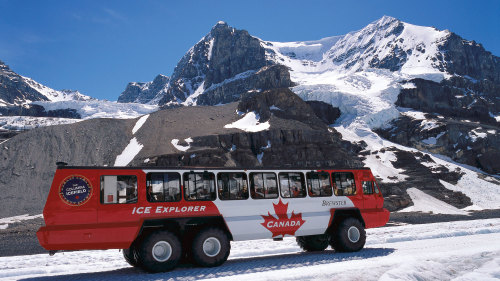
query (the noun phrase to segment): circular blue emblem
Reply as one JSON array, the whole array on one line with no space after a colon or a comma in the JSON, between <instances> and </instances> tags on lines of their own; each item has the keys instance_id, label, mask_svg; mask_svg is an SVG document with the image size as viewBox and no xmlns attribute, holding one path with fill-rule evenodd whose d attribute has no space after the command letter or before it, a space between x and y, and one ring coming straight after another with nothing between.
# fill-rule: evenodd
<instances>
[{"instance_id":1,"label":"circular blue emblem","mask_svg":"<svg viewBox=\"0 0 500 281\"><path fill-rule=\"evenodd\" d=\"M87 202L90 198L92 194L92 187L89 181L85 177L78 175L73 175L68 177L63 181L61 185L59 194L62 200L69 205L78 206L83 204Z\"/></svg>"}]
</instances>

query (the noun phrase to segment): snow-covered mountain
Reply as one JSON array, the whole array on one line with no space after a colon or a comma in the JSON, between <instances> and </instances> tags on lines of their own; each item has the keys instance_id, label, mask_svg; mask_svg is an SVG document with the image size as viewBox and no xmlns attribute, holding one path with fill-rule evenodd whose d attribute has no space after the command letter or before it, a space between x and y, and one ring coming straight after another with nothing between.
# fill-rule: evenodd
<instances>
[{"instance_id":1,"label":"snow-covered mountain","mask_svg":"<svg viewBox=\"0 0 500 281\"><path fill-rule=\"evenodd\" d=\"M155 111L159 108L154 105L148 105L137 103L126 104L108 101L99 100L83 94L76 90L56 90L41 84L30 78L18 74L11 70L7 65L0 61L0 133L4 130L10 131L25 130L52 125L65 124L77 122L83 119L100 118L134 118L141 115ZM0 143L4 139L0 134ZM13 132L10 132L6 135L10 136Z\"/></svg>"},{"instance_id":2,"label":"snow-covered mountain","mask_svg":"<svg viewBox=\"0 0 500 281\"><path fill-rule=\"evenodd\" d=\"M67 90L58 91L45 86L37 82L30 78L19 75L13 71L0 60L0 107L24 105L33 101L51 101L55 102L58 101L79 100L84 101L93 99L91 97L84 95L77 91Z\"/></svg>"},{"instance_id":3,"label":"snow-covered mountain","mask_svg":"<svg viewBox=\"0 0 500 281\"><path fill-rule=\"evenodd\" d=\"M162 107L188 105L216 105L235 101L248 92L283 87L289 87L305 101L322 101L340 109L342 114L334 126L341 126L361 138L376 129L387 138L395 142L445 155L459 162L478 167L490 173L499 173L500 165L494 161L500 154L497 148L500 143L496 128L500 121L500 59L484 49L479 43L466 40L447 30L441 31L431 27L418 26L403 22L395 18L385 16L361 29L344 35L329 37L314 41L296 42L279 42L265 41L221 22L217 23L208 34L190 49L177 65L168 84L156 93L154 100ZM429 120L413 119L407 114L409 108L423 113L436 114L435 118L428 116ZM416 127L408 133L402 134L410 125L400 120L416 120ZM476 130L485 138L469 137L469 130ZM449 124L468 121L477 123L466 123L458 130ZM418 125L428 122L436 126ZM440 116L444 118L438 122L434 119Z\"/></svg>"}]
</instances>

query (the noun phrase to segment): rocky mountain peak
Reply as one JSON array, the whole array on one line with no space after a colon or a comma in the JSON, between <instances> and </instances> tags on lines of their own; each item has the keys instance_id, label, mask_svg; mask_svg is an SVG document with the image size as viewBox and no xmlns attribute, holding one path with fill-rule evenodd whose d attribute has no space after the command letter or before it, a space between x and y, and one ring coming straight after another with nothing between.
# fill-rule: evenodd
<instances>
[{"instance_id":1,"label":"rocky mountain peak","mask_svg":"<svg viewBox=\"0 0 500 281\"><path fill-rule=\"evenodd\" d=\"M234 28L223 22L218 22L205 37L204 37L186 53L176 66L165 95L159 102L160 106L187 105L192 105L197 104L198 97L204 94L205 90L216 87L215 85L228 82L232 79L237 79L249 76L251 71L256 71L268 64L273 64L266 60L264 47L261 47L260 40L252 36L245 30L239 30ZM231 93L237 95L241 93Z\"/></svg>"},{"instance_id":2,"label":"rocky mountain peak","mask_svg":"<svg viewBox=\"0 0 500 281\"><path fill-rule=\"evenodd\" d=\"M125 90L121 93L118 99L118 102L123 103L128 103L132 102L137 103L153 103L156 98L162 98L157 96L165 92L168 86L170 79L169 77L161 74L158 74L153 81L149 82L131 82L127 85Z\"/></svg>"}]
</instances>

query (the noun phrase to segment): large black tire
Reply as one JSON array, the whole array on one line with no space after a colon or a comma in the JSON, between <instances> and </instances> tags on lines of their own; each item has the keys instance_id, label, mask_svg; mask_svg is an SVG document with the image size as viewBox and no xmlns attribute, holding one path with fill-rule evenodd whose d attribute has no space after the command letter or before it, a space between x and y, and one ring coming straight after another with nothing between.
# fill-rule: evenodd
<instances>
[{"instance_id":1,"label":"large black tire","mask_svg":"<svg viewBox=\"0 0 500 281\"><path fill-rule=\"evenodd\" d=\"M326 249L328 247L329 243L329 236L325 234L321 235L300 236L296 237L297 244L305 251L308 252L322 251Z\"/></svg>"},{"instance_id":2,"label":"large black tire","mask_svg":"<svg viewBox=\"0 0 500 281\"><path fill-rule=\"evenodd\" d=\"M366 239L366 233L364 228L362 224L358 219L352 218L346 218L340 223L333 234L330 244L337 252L355 252L361 250L364 246Z\"/></svg>"},{"instance_id":3,"label":"large black tire","mask_svg":"<svg viewBox=\"0 0 500 281\"><path fill-rule=\"evenodd\" d=\"M181 244L177 236L170 232L165 230L161 230L152 233L144 239L137 251L138 255L138 259L143 269L150 272L163 272L171 270L178 264L182 254L182 249Z\"/></svg>"},{"instance_id":4,"label":"large black tire","mask_svg":"<svg viewBox=\"0 0 500 281\"><path fill-rule=\"evenodd\" d=\"M223 264L227 259L229 255L231 246L228 236L225 231L214 227L210 227L202 230L197 234L193 240L191 250L191 257L196 264L206 267L214 267Z\"/></svg>"},{"instance_id":5,"label":"large black tire","mask_svg":"<svg viewBox=\"0 0 500 281\"><path fill-rule=\"evenodd\" d=\"M122 250L124 258L131 266L136 267L140 267L141 265L139 261L139 259L137 251L134 246L132 246L128 249L124 249Z\"/></svg>"}]
</instances>

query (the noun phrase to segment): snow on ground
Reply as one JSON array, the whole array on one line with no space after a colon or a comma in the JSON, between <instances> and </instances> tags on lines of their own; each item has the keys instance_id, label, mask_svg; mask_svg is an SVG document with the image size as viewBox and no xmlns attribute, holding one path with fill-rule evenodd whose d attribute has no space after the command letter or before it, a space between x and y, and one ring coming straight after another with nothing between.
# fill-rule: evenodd
<instances>
[{"instance_id":1,"label":"snow on ground","mask_svg":"<svg viewBox=\"0 0 500 281\"><path fill-rule=\"evenodd\" d=\"M403 209L397 212L430 212L434 214L446 214L463 215L467 215L468 213L442 201L435 198L423 192L416 188L408 188L407 191L414 205Z\"/></svg>"},{"instance_id":2,"label":"snow on ground","mask_svg":"<svg viewBox=\"0 0 500 281\"><path fill-rule=\"evenodd\" d=\"M254 112L248 112L240 119L230 124L225 125L224 128L235 128L248 132L256 132L265 130L269 129L270 126L269 121L262 123L259 122L260 116Z\"/></svg>"},{"instance_id":3,"label":"snow on ground","mask_svg":"<svg viewBox=\"0 0 500 281\"><path fill-rule=\"evenodd\" d=\"M179 143L179 139L172 139L171 143L177 150L185 152L186 151L191 147L190 144L191 142L192 144L193 140L192 138L187 138L183 140L188 144L187 146L183 146L178 144Z\"/></svg>"},{"instance_id":4,"label":"snow on ground","mask_svg":"<svg viewBox=\"0 0 500 281\"><path fill-rule=\"evenodd\" d=\"M148 274L127 264L118 250L65 252L50 256L46 254L8 257L0 257L0 279L5 280L33 279L42 280L158 280L162 279L177 280L349 280L498 280L500 276L500 218L480 220L385 227L367 230L367 242L364 249L355 253L336 253L332 250L316 253L303 253L297 245L294 238L286 238L282 241L260 240L232 242L230 259L221 266L213 268L199 268L188 266L182 266L168 273Z\"/></svg>"},{"instance_id":5,"label":"snow on ground","mask_svg":"<svg viewBox=\"0 0 500 281\"><path fill-rule=\"evenodd\" d=\"M144 145L139 143L135 137L131 139L129 143L125 148L120 155L117 156L115 161L114 166L127 166L142 149Z\"/></svg>"},{"instance_id":6,"label":"snow on ground","mask_svg":"<svg viewBox=\"0 0 500 281\"><path fill-rule=\"evenodd\" d=\"M39 218L43 218L43 216L42 214L36 215L31 215L25 214L23 215L17 216L4 218L0 218L0 229L4 229L8 228L8 224L16 223L21 221L34 219Z\"/></svg>"},{"instance_id":7,"label":"snow on ground","mask_svg":"<svg viewBox=\"0 0 500 281\"><path fill-rule=\"evenodd\" d=\"M149 116L149 114L145 115L139 118L135 125L134 126L132 130L132 134L134 134L141 128L148 118Z\"/></svg>"}]
</instances>

